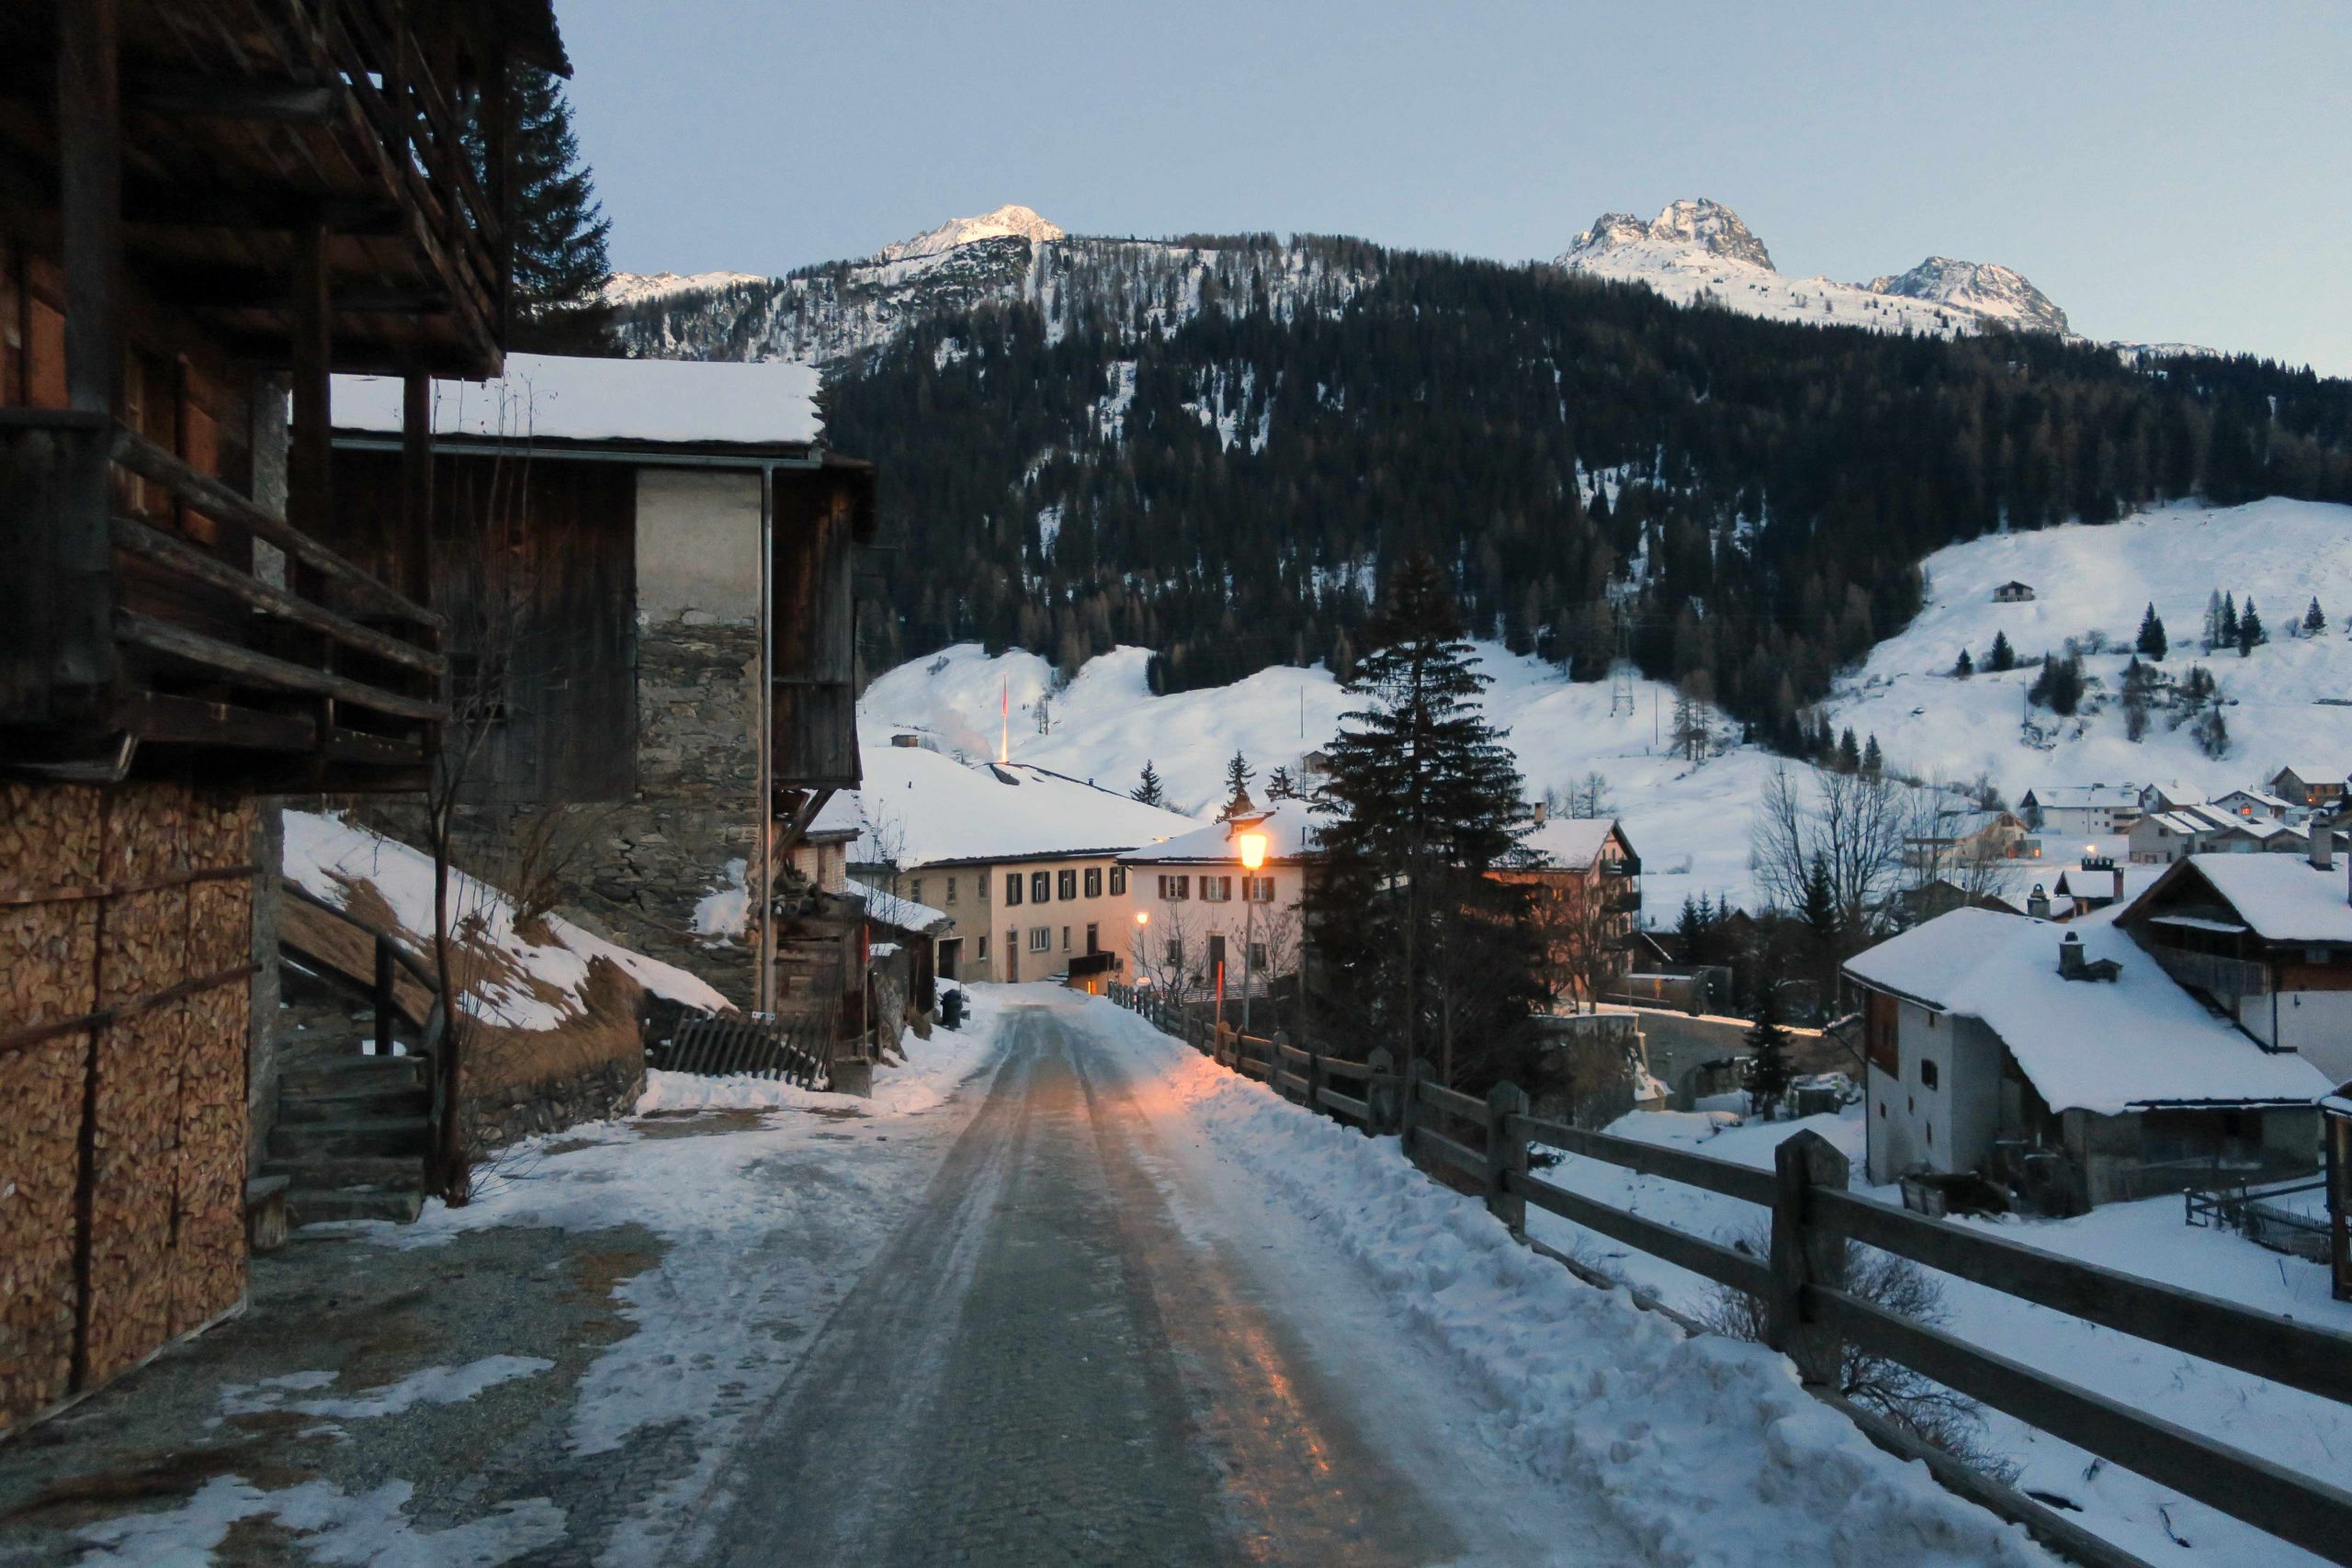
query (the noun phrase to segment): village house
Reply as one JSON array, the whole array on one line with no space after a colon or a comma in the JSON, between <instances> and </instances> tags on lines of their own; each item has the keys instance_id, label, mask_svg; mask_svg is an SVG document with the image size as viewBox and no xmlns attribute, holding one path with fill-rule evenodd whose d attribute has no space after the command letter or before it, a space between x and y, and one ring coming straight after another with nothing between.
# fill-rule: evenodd
<instances>
[{"instance_id":1,"label":"village house","mask_svg":"<svg viewBox=\"0 0 2352 1568\"><path fill-rule=\"evenodd\" d=\"M954 921L945 912L889 893L880 887L852 881L847 890L863 903L865 919L866 964L877 1021L894 1045L899 1029L908 1028L927 1038L937 1002L937 954L939 939L952 930Z\"/></svg>"},{"instance_id":2,"label":"village house","mask_svg":"<svg viewBox=\"0 0 2352 1568\"><path fill-rule=\"evenodd\" d=\"M2127 837L2129 860L2135 865L2165 865L2197 853L2302 853L2310 843L2306 831L2267 815L2243 817L2215 806L2199 805L2151 814L2134 821Z\"/></svg>"},{"instance_id":3,"label":"village house","mask_svg":"<svg viewBox=\"0 0 2352 1568\"><path fill-rule=\"evenodd\" d=\"M2027 825L2044 833L2071 839L2124 833L2141 812L2140 790L2134 785L2093 784L2086 785L2053 785L2030 788L2019 801L2018 812Z\"/></svg>"},{"instance_id":4,"label":"village house","mask_svg":"<svg viewBox=\"0 0 2352 1568\"><path fill-rule=\"evenodd\" d=\"M2139 792L2139 807L2143 813L2176 810L2208 804L2208 796L2203 790L2175 781L2143 785Z\"/></svg>"},{"instance_id":5,"label":"village house","mask_svg":"<svg viewBox=\"0 0 2352 1568\"><path fill-rule=\"evenodd\" d=\"M2007 604L2032 602L2036 597L2036 592L2031 585L2013 580L1996 586L1992 595L1994 602Z\"/></svg>"},{"instance_id":6,"label":"village house","mask_svg":"<svg viewBox=\"0 0 2352 1568\"><path fill-rule=\"evenodd\" d=\"M2174 864L2120 916L2119 923L2143 944L2176 982L2200 995L2262 1046L2310 1060L2335 1086L2352 1081L2352 878L2330 832L2315 833L2307 855L2200 854Z\"/></svg>"},{"instance_id":7,"label":"village house","mask_svg":"<svg viewBox=\"0 0 2352 1568\"><path fill-rule=\"evenodd\" d=\"M435 599L451 611L449 642L472 835L485 840L526 839L553 815L551 868L565 910L619 942L701 976L741 1009L792 1012L859 989L838 955L810 967L782 950L795 941L831 948L835 930L785 931L761 915L777 901L776 875L831 795L859 782L853 712L854 559L873 531L873 469L823 448L815 370L804 366L516 356L488 384L435 383L427 410L435 466L430 571ZM396 380L344 376L335 384L337 547L361 561L391 554L402 434L410 412ZM696 918L698 903L739 864L745 878L744 924L717 941Z\"/></svg>"},{"instance_id":8,"label":"village house","mask_svg":"<svg viewBox=\"0 0 2352 1568\"><path fill-rule=\"evenodd\" d=\"M2041 908L2030 895L2024 912L2064 922L2135 897L2161 874L2161 866L2119 861L2112 853L2086 853L2076 863L2060 867L2048 887ZM2042 895L2042 886L2036 885L2035 895Z\"/></svg>"},{"instance_id":9,"label":"village house","mask_svg":"<svg viewBox=\"0 0 2352 1568\"><path fill-rule=\"evenodd\" d=\"M2281 820L2297 808L2280 796L2260 789L2240 788L2215 797L2210 804L2216 808L2245 818L2267 818Z\"/></svg>"},{"instance_id":10,"label":"village house","mask_svg":"<svg viewBox=\"0 0 2352 1568\"><path fill-rule=\"evenodd\" d=\"M1535 892L1531 916L1545 942L1548 976L1558 1002L1587 1005L1623 990L1633 967L1641 905L1640 860L1620 823L1611 818L1555 818L1540 813L1542 818L1520 843L1532 863L1493 873L1499 880L1529 884Z\"/></svg>"},{"instance_id":11,"label":"village house","mask_svg":"<svg viewBox=\"0 0 2352 1568\"><path fill-rule=\"evenodd\" d=\"M1863 995L1868 1179L1887 1184L1914 1174L1983 1173L2030 1209L2060 1213L2181 1190L2305 1173L2314 1168L2317 1103L2330 1081L2309 1059L2267 1049L2195 998L2117 924L2126 912L2110 907L2064 926L1975 908L1956 910L1883 942L1848 962L1844 975Z\"/></svg>"},{"instance_id":12,"label":"village house","mask_svg":"<svg viewBox=\"0 0 2352 1568\"><path fill-rule=\"evenodd\" d=\"M1265 995L1277 982L1296 975L1300 954L1305 883L1316 851L1317 814L1303 801L1282 801L1262 811L1250 807L1223 820L1120 856L1133 901L1132 927L1123 933L1139 981L1184 998L1219 991L1228 998ZM1244 834L1263 836L1262 863L1254 870L1244 866Z\"/></svg>"},{"instance_id":13,"label":"village house","mask_svg":"<svg viewBox=\"0 0 2352 1568\"><path fill-rule=\"evenodd\" d=\"M0 52L13 85L0 117L0 1101L8 1107L0 1141L0 1430L93 1389L241 1305L247 1284L247 1204L272 1201L247 1178L268 1132L277 989L277 794L416 790L441 742L445 660L429 583L336 552L328 415L331 371L400 373L415 397L430 376L495 376L513 313L508 63L570 69L545 0L405 9L362 33L317 6L277 7L260 27L251 6L222 0L0 6ZM421 547L427 452L413 444L397 459L388 528L404 550Z\"/></svg>"},{"instance_id":14,"label":"village house","mask_svg":"<svg viewBox=\"0 0 2352 1568\"><path fill-rule=\"evenodd\" d=\"M1934 812L1927 831L1905 834L1902 861L1907 869L1935 871L1952 867L1976 865L1997 860L2040 859L2043 852L2043 842L2017 814L2005 809L1985 809L1964 798L1955 797Z\"/></svg>"},{"instance_id":15,"label":"village house","mask_svg":"<svg viewBox=\"0 0 2352 1568\"><path fill-rule=\"evenodd\" d=\"M865 750L865 779L858 795L862 830L848 857L854 879L950 916L953 925L936 935L936 972L940 980L1012 981L1047 979L1070 973L1074 962L1092 958L1108 969L1124 965L1131 912L1129 875L1120 858L1133 850L1198 828L1196 820L1031 764L958 762L905 736Z\"/></svg>"},{"instance_id":16,"label":"village house","mask_svg":"<svg viewBox=\"0 0 2352 1568\"><path fill-rule=\"evenodd\" d=\"M2344 767L2304 764L2283 767L2267 781L2267 792L2297 807L2311 808L2335 808L2347 803L2347 772Z\"/></svg>"}]
</instances>

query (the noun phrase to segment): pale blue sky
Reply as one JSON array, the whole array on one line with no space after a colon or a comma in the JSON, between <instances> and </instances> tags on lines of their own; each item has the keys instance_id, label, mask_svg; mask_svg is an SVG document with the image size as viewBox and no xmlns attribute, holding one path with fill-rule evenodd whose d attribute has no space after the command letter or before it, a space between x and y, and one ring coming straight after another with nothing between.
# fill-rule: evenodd
<instances>
[{"instance_id":1,"label":"pale blue sky","mask_svg":"<svg viewBox=\"0 0 2352 1568\"><path fill-rule=\"evenodd\" d=\"M2198 342L2352 375L2352 4L1440 4L1075 0L916 4L887 0L560 0L582 142L614 226L614 264L626 270L771 270L862 254L952 217L1021 201L1077 233L1311 230L1511 260L1553 256L1604 209L1651 215L1675 197L1710 196L1741 212L1786 273L1864 280L1939 253L2016 266L2096 337Z\"/></svg>"}]
</instances>

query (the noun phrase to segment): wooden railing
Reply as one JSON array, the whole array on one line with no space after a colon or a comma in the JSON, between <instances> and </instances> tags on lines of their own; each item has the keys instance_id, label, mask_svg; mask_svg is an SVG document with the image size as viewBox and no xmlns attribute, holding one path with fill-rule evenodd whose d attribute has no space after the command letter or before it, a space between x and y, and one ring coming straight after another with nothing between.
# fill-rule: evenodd
<instances>
[{"instance_id":1,"label":"wooden railing","mask_svg":"<svg viewBox=\"0 0 2352 1568\"><path fill-rule=\"evenodd\" d=\"M20 591L38 611L32 623L0 627L12 674L0 704L24 723L62 711L84 711L87 723L153 742L234 751L309 753L347 786L379 769L416 770L431 756L446 710L440 618L264 507L128 429L70 412L0 410L0 438L9 471L54 475L52 487L6 520ZM119 505L117 470L164 504ZM74 468L52 455L95 440L105 461ZM263 575L254 561L260 544L283 555L283 574Z\"/></svg>"},{"instance_id":2,"label":"wooden railing","mask_svg":"<svg viewBox=\"0 0 2352 1568\"><path fill-rule=\"evenodd\" d=\"M2352 1404L2352 1336L2033 1248L1968 1225L1910 1213L1848 1191L1849 1161L1810 1130L1781 1143L1771 1171L1532 1117L1524 1092L1505 1083L1481 1100L1436 1084L1422 1060L1400 1078L1384 1050L1360 1064L1234 1034L1196 1017L1172 1018L1181 1038L1303 1106L1376 1134L1397 1134L1407 1156L1446 1184L1475 1194L1521 1239L1530 1205L1762 1302L1768 1343L1790 1356L1807 1387L1854 1416L1881 1446L1925 1462L1949 1486L2009 1518L2065 1556L2100 1565L2139 1562L2049 1507L1984 1476L1834 1394L1841 1346L1876 1355L2334 1562L2352 1565L2352 1494L2008 1358L1845 1289L1847 1245L1860 1244L2125 1335L2322 1397ZM1770 1254L1758 1257L1592 1199L1534 1173L1530 1151L1542 1146L1751 1203L1770 1215ZM1114 987L1114 999L1153 1017L1151 994ZM1335 1093L1332 1085L1363 1086L1361 1094Z\"/></svg>"}]
</instances>

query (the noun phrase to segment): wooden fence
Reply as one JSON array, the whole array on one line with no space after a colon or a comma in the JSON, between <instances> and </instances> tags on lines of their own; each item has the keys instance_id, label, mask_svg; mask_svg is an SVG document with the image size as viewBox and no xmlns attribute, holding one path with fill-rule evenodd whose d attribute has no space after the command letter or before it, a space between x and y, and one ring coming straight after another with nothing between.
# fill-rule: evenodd
<instances>
[{"instance_id":1,"label":"wooden fence","mask_svg":"<svg viewBox=\"0 0 2352 1568\"><path fill-rule=\"evenodd\" d=\"M1848 1412L1880 1446L1926 1462L1942 1483L2026 1528L2047 1547L2099 1566L2140 1562L2054 1510L1986 1478L1836 1395L1841 1346L1883 1358L2334 1562L2352 1566L2352 1494L2001 1355L1844 1289L1847 1244L1857 1243L2149 1342L2332 1400L2352 1404L2352 1336L2037 1249L1964 1224L1913 1213L1848 1191L1849 1162L1829 1142L1808 1130L1781 1144L1771 1171L1531 1117L1523 1090L1499 1084L1483 1100L1437 1085L1423 1060L1400 1075L1385 1050L1359 1064L1251 1036L1159 1005L1149 992L1114 987L1112 996L1237 1072L1266 1083L1288 1100L1374 1134L1396 1134L1414 1163L1458 1189L1474 1193L1521 1238L1531 1205L1761 1301L1768 1344L1790 1356L1807 1387ZM1539 1145L1740 1200L1770 1216L1770 1255L1760 1258L1576 1193L1533 1172L1529 1152Z\"/></svg>"}]
</instances>

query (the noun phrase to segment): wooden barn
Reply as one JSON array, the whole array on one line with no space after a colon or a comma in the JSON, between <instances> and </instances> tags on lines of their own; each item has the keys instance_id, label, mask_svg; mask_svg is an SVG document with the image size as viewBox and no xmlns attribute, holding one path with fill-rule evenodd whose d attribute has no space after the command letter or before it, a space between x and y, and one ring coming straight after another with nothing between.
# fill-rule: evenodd
<instances>
[{"instance_id":1,"label":"wooden barn","mask_svg":"<svg viewBox=\"0 0 2352 1568\"><path fill-rule=\"evenodd\" d=\"M811 367L518 355L488 385L437 381L429 395L434 472L431 598L447 611L454 705L449 758L463 767L471 835L481 841L560 844L550 869L564 908L619 942L695 973L745 1010L802 1011L861 991L862 976L833 956L811 968L807 953L843 952L837 930L789 931L772 919L795 848L834 791L857 787L853 571L874 522L873 468L824 449ZM337 548L389 570L401 547L400 472L410 418L401 386L387 378L343 377L335 382ZM724 923L709 918L714 895L738 914Z\"/></svg>"},{"instance_id":2,"label":"wooden barn","mask_svg":"<svg viewBox=\"0 0 2352 1568\"><path fill-rule=\"evenodd\" d=\"M412 789L435 754L444 712L441 624L422 595L424 574L368 569L332 548L328 382L333 369L481 377L499 370L511 295L504 158L509 62L567 69L545 0L429 8L383 0L296 6L253 0L19 0L0 9L0 1429L21 1425L241 1305L247 1278L244 1217L256 1019L274 1010L268 792ZM458 132L460 102L486 109L488 179L479 178ZM398 527L412 561L424 542L419 509ZM421 449L402 470L403 495L419 494Z\"/></svg>"}]
</instances>

